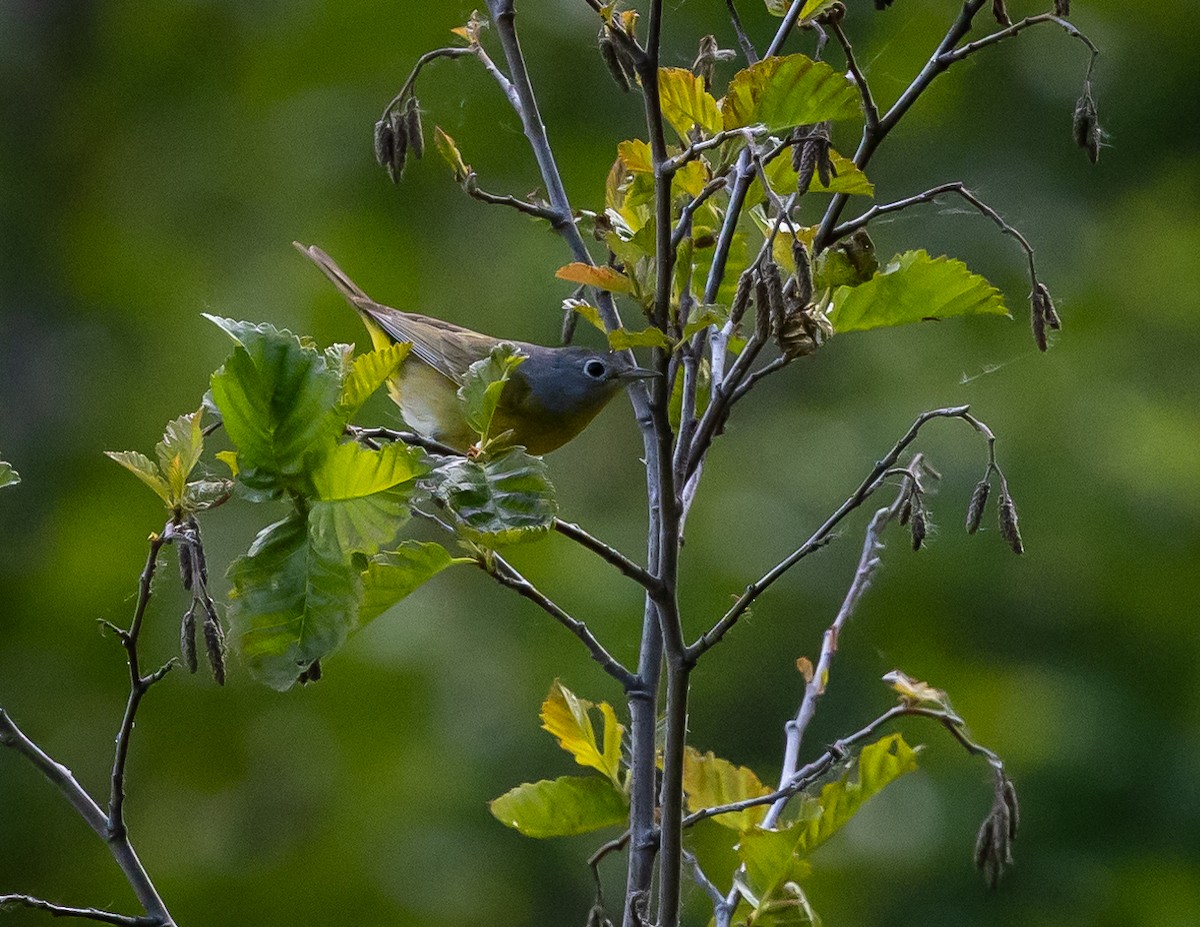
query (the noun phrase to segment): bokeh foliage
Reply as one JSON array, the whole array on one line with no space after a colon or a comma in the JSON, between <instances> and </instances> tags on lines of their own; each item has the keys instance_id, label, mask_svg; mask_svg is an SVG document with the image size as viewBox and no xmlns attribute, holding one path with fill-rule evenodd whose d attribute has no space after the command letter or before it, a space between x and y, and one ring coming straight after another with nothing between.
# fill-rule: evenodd
<instances>
[{"instance_id":1,"label":"bokeh foliage","mask_svg":"<svg viewBox=\"0 0 1200 927\"><path fill-rule=\"evenodd\" d=\"M969 867L970 835L987 802L979 768L915 727L905 738L930 742L921 770L894 784L831 844L810 893L829 924L1184 924L1200 906L1200 700L1195 689L1200 419L1195 393L1198 160L1191 91L1196 32L1172 6L1076 0L1076 18L1104 48L1095 92L1113 143L1093 170L1069 138L1084 53L1049 29L985 54L938 82L871 166L879 196L896 198L952 178L967 182L1031 237L1067 328L1048 356L1036 356L1024 324L983 319L841 338L746 402L713 459L688 534L686 615L696 629L838 501L921 408L970 401L999 433L1029 552L1021 561L958 533L977 463L949 428L926 447L947 477L932 512L942 530L919 556L893 542L883 576L844 638L836 678L809 737L813 746L874 714L889 697L877 676L897 665L950 691L976 736L1006 756L1025 802L1017 869L994 896ZM148 533L161 521L157 500L100 455L107 448L150 446L165 422L194 404L229 345L200 313L268 320L328 343L358 338L358 321L290 249L293 238L320 242L377 298L522 340L552 342L566 285L552 275L568 258L555 238L462 196L439 163L411 167L398 191L372 165L369 127L415 57L468 17L471 5L152 3L13 3L0 8L0 172L0 447L24 480L0 497L0 703L89 784L101 784L123 693L121 651L95 632L94 618L126 616ZM619 695L568 635L473 571L451 571L357 636L313 688L281 696L251 684L236 664L224 692L201 679L173 678L148 698L133 747L129 812L135 840L181 923L286 923L562 922L587 905L589 838L533 843L498 825L482 803L516 781L574 772L532 720L551 679L614 703ZM814 653L857 553L852 535L779 585L707 663L692 705L693 742L768 775L802 686L793 658ZM640 136L638 107L611 85L593 48L594 26L584 5L522 0L522 32L569 191L577 205L598 206L616 141ZM6 756L0 764L0 879L9 887L81 902L122 901L126 890L102 849L31 772ZM549 459L564 514L634 553L642 535L640 451L626 406L616 402L587 434ZM525 191L537 181L515 119L472 62L445 63L421 96L490 187ZM640 614L636 592L553 536L513 555L514 562L630 656ZM883 255L914 248L965 259L1020 305L1027 287L1019 254L986 221L953 208L910 213L873 232ZM882 100L890 100L925 58L958 5L947 0L898 0L886 14L856 2L847 23ZM720 3L675 5L668 64L686 67L706 31L732 44ZM169 653L185 601L166 589L156 598L145 646ZM230 562L260 527L253 514L206 531L213 562ZM762 36L769 16L743 0L748 26Z\"/></svg>"}]
</instances>

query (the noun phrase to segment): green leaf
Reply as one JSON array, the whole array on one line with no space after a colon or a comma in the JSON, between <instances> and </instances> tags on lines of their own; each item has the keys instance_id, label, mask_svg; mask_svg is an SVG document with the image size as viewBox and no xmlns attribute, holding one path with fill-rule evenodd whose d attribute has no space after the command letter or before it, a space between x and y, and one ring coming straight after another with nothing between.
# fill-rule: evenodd
<instances>
[{"instance_id":1,"label":"green leaf","mask_svg":"<svg viewBox=\"0 0 1200 927\"><path fill-rule=\"evenodd\" d=\"M288 689L305 668L338 648L357 625L362 582L359 572L347 564L322 555L321 546L312 544L304 515L296 512L262 530L255 539L248 554L237 559L228 570L232 585L228 613L243 661L254 677L279 690Z\"/></svg>"},{"instance_id":2,"label":"green leaf","mask_svg":"<svg viewBox=\"0 0 1200 927\"><path fill-rule=\"evenodd\" d=\"M454 558L442 545L432 542L405 541L397 549L383 551L372 557L362 575L363 595L358 617L359 626L365 625L399 602L450 565L475 562L469 558Z\"/></svg>"},{"instance_id":3,"label":"green leaf","mask_svg":"<svg viewBox=\"0 0 1200 927\"><path fill-rule=\"evenodd\" d=\"M455 140L438 126L434 127L434 137L435 145L443 158L451 167L457 182L463 183L472 172L471 168L465 163Z\"/></svg>"},{"instance_id":4,"label":"green leaf","mask_svg":"<svg viewBox=\"0 0 1200 927\"><path fill-rule=\"evenodd\" d=\"M1002 294L984 278L970 272L963 262L945 257L931 258L923 249L898 255L870 280L855 287L842 286L835 290L829 318L838 333L906 324L925 320L975 315L1008 315Z\"/></svg>"},{"instance_id":5,"label":"green leaf","mask_svg":"<svg viewBox=\"0 0 1200 927\"><path fill-rule=\"evenodd\" d=\"M626 191L624 205L631 206L653 203L655 192L653 177L653 161L649 144L642 140L627 140L618 145L619 160L631 174L639 175ZM697 159L688 162L674 174L672 185L673 196L683 192L693 197L698 196L711 178L710 171L702 160Z\"/></svg>"},{"instance_id":6,"label":"green leaf","mask_svg":"<svg viewBox=\"0 0 1200 927\"><path fill-rule=\"evenodd\" d=\"M813 272L814 286L818 291L844 286L857 286L872 279L880 270L874 243L865 229L861 229L818 254L813 262Z\"/></svg>"},{"instance_id":7,"label":"green leaf","mask_svg":"<svg viewBox=\"0 0 1200 927\"><path fill-rule=\"evenodd\" d=\"M819 798L807 800L808 810L797 829L796 854L806 856L843 826L855 815L865 802L901 776L917 769L917 751L909 746L899 734L893 734L863 748L852 769L845 771L840 779L823 787ZM850 777L853 770L857 773L852 782Z\"/></svg>"},{"instance_id":8,"label":"green leaf","mask_svg":"<svg viewBox=\"0 0 1200 927\"><path fill-rule=\"evenodd\" d=\"M340 378L320 352L290 333L266 324L258 325L206 316L239 342L233 353L212 377L212 396L222 415L225 429L238 451L239 480L252 489L273 495L284 489L304 490L306 471L318 464L346 423L332 412L341 392Z\"/></svg>"},{"instance_id":9,"label":"green leaf","mask_svg":"<svg viewBox=\"0 0 1200 927\"><path fill-rule=\"evenodd\" d=\"M648 327L640 331L632 331L622 328L615 329L607 334L610 346L615 352L637 347L657 347L669 351L674 348L675 344L666 333L655 327Z\"/></svg>"},{"instance_id":10,"label":"green leaf","mask_svg":"<svg viewBox=\"0 0 1200 927\"><path fill-rule=\"evenodd\" d=\"M556 272L557 278L594 287L609 292L627 294L632 292L632 283L629 278L610 267L589 265L581 262L574 262L559 268Z\"/></svg>"},{"instance_id":11,"label":"green leaf","mask_svg":"<svg viewBox=\"0 0 1200 927\"><path fill-rule=\"evenodd\" d=\"M185 496L187 480L202 455L204 442L201 424L203 407L195 412L181 416L167 425L162 438L155 448L160 471L169 486L171 497L169 504L180 502Z\"/></svg>"},{"instance_id":12,"label":"green leaf","mask_svg":"<svg viewBox=\"0 0 1200 927\"><path fill-rule=\"evenodd\" d=\"M467 423L482 439L486 439L505 384L513 372L526 358L514 344L502 342L493 348L488 356L471 364L466 373L458 394Z\"/></svg>"},{"instance_id":13,"label":"green leaf","mask_svg":"<svg viewBox=\"0 0 1200 927\"><path fill-rule=\"evenodd\" d=\"M606 827L626 824L628 819L628 797L607 779L593 776L581 777L568 777L523 784L492 801L489 806L492 814L502 823L527 836L541 838L584 834Z\"/></svg>"},{"instance_id":14,"label":"green leaf","mask_svg":"<svg viewBox=\"0 0 1200 927\"><path fill-rule=\"evenodd\" d=\"M583 300L565 300L564 306L577 314L602 333L608 333L600 314L600 310L595 306Z\"/></svg>"},{"instance_id":15,"label":"green leaf","mask_svg":"<svg viewBox=\"0 0 1200 927\"><path fill-rule=\"evenodd\" d=\"M200 480L189 482L186 486L182 502L182 508L187 511L195 512L204 510L228 499L233 491L233 482L228 480Z\"/></svg>"},{"instance_id":16,"label":"green leaf","mask_svg":"<svg viewBox=\"0 0 1200 927\"><path fill-rule=\"evenodd\" d=\"M760 124L774 131L831 120L851 119L861 115L860 96L852 81L823 62L816 62L801 54L767 58L736 74L721 105L725 130Z\"/></svg>"},{"instance_id":17,"label":"green leaf","mask_svg":"<svg viewBox=\"0 0 1200 927\"><path fill-rule=\"evenodd\" d=\"M684 341L688 340L695 334L712 325L723 325L729 318L730 306L722 304L695 304L689 313L682 335Z\"/></svg>"},{"instance_id":18,"label":"green leaf","mask_svg":"<svg viewBox=\"0 0 1200 927\"><path fill-rule=\"evenodd\" d=\"M458 528L470 539L489 547L536 539L549 530L557 513L555 494L544 460L529 455L519 448L513 448L485 462L466 459L451 461L434 472L439 481L433 490L443 502Z\"/></svg>"},{"instance_id":19,"label":"green leaf","mask_svg":"<svg viewBox=\"0 0 1200 927\"><path fill-rule=\"evenodd\" d=\"M382 348L345 361L346 367L343 377L339 408L347 421L358 411L368 398L378 390L400 367L411 349L411 344L407 342L396 342Z\"/></svg>"},{"instance_id":20,"label":"green leaf","mask_svg":"<svg viewBox=\"0 0 1200 927\"><path fill-rule=\"evenodd\" d=\"M5 461L0 460L0 488L18 484L21 480L19 475L12 465Z\"/></svg>"},{"instance_id":21,"label":"green leaf","mask_svg":"<svg viewBox=\"0 0 1200 927\"><path fill-rule=\"evenodd\" d=\"M595 769L607 776L616 786L620 787L620 743L624 728L617 720L612 706L603 701L598 707L604 719L603 749L598 745L594 726L589 713L594 703L579 698L556 679L541 707L542 728L554 736L563 750L573 755L578 764Z\"/></svg>"},{"instance_id":22,"label":"green leaf","mask_svg":"<svg viewBox=\"0 0 1200 927\"><path fill-rule=\"evenodd\" d=\"M690 142L689 135L697 124L707 136L713 136L723 129L721 114L716 101L705 88L703 79L689 70L680 68L659 68L659 95L663 115L685 143Z\"/></svg>"},{"instance_id":23,"label":"green leaf","mask_svg":"<svg viewBox=\"0 0 1200 927\"><path fill-rule=\"evenodd\" d=\"M683 776L688 810L694 812L702 809L762 796L772 792L750 768L737 766L708 752L703 754L689 746L685 751ZM762 823L768 808L764 805L737 812L731 812L717 816L713 819L721 825L744 832Z\"/></svg>"},{"instance_id":24,"label":"green leaf","mask_svg":"<svg viewBox=\"0 0 1200 927\"><path fill-rule=\"evenodd\" d=\"M157 465L144 454L134 451L116 452L106 451L105 455L127 469L153 490L167 506L171 506L171 490L166 481L161 475Z\"/></svg>"},{"instance_id":25,"label":"green leaf","mask_svg":"<svg viewBox=\"0 0 1200 927\"><path fill-rule=\"evenodd\" d=\"M778 830L766 830L756 829L742 834L738 846L738 854L746 869L746 885L749 889L752 902L756 908L765 905L787 882L799 882L811 874L811 865L797 855L797 825Z\"/></svg>"},{"instance_id":26,"label":"green leaf","mask_svg":"<svg viewBox=\"0 0 1200 927\"><path fill-rule=\"evenodd\" d=\"M408 504L415 486L415 478L429 471L420 451L396 441L375 451L354 443L338 444L311 475L316 497L309 507L309 531L311 540L322 556L347 562L352 553L371 555L390 543L409 516Z\"/></svg>"}]
</instances>

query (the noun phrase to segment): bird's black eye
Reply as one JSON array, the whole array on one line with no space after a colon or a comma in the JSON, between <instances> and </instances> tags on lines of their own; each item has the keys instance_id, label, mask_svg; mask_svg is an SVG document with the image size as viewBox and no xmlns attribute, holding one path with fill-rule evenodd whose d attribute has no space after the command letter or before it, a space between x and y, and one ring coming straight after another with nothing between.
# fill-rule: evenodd
<instances>
[{"instance_id":1,"label":"bird's black eye","mask_svg":"<svg viewBox=\"0 0 1200 927\"><path fill-rule=\"evenodd\" d=\"M602 361L595 359L590 359L584 365L584 371L586 375L594 379L599 379L603 378L606 372L606 365Z\"/></svg>"}]
</instances>

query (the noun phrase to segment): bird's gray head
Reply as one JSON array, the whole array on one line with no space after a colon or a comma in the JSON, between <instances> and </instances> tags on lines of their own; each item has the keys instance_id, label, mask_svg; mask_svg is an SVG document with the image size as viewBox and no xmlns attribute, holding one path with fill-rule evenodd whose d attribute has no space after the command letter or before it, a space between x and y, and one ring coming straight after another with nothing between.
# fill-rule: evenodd
<instances>
[{"instance_id":1,"label":"bird's gray head","mask_svg":"<svg viewBox=\"0 0 1200 927\"><path fill-rule=\"evenodd\" d=\"M569 416L578 413L593 413L606 403L628 381L656 376L656 372L634 366L622 354L599 352L580 347L548 348L532 346L521 348L530 356L514 372L527 381L531 395L544 410L553 414Z\"/></svg>"}]
</instances>

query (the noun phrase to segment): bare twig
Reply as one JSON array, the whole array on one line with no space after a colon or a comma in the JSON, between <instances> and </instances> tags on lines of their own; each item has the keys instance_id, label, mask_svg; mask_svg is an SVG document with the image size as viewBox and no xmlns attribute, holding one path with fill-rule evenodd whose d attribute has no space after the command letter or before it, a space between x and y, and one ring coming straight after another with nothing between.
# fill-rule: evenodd
<instances>
[{"instance_id":1,"label":"bare twig","mask_svg":"<svg viewBox=\"0 0 1200 927\"><path fill-rule=\"evenodd\" d=\"M808 540L747 588L734 604L714 626L688 648L688 658L693 662L720 641L759 596L777 580L800 561L829 542L833 529L849 514L857 508L883 484L887 473L916 438L924 425L936 418L958 418L965 421L989 441L989 454L993 453L994 437L984 424L969 414L969 406L959 406L928 411L921 414L910 428L885 457L881 459L858 487L818 529Z\"/></svg>"},{"instance_id":2,"label":"bare twig","mask_svg":"<svg viewBox=\"0 0 1200 927\"><path fill-rule=\"evenodd\" d=\"M146 921L109 921L113 923L143 923L173 927L174 922L130 842L124 816L126 762L137 711L142 698L151 686L163 678L173 665L173 660L146 676L141 673L138 651L138 641L149 601L158 555L165 544L170 543L172 523L168 523L162 534L151 535L147 560L139 581L139 589L133 617L127 630L108 624L116 633L127 653L129 664L130 691L116 739L112 769L108 813L106 814L66 767L52 759L22 732L4 711L0 709L0 745L12 747L27 758L64 796L89 827L104 840L146 913Z\"/></svg>"},{"instance_id":3,"label":"bare twig","mask_svg":"<svg viewBox=\"0 0 1200 927\"><path fill-rule=\"evenodd\" d=\"M481 558L476 561L477 565L500 583L537 605L582 641L601 668L627 689L637 681L633 673L608 652L582 621L573 617L527 580L524 576L501 557L494 554L488 558Z\"/></svg>"},{"instance_id":4,"label":"bare twig","mask_svg":"<svg viewBox=\"0 0 1200 927\"><path fill-rule=\"evenodd\" d=\"M757 52L744 29L734 0L725 0L737 39L748 64L754 64L759 60Z\"/></svg>"},{"instance_id":5,"label":"bare twig","mask_svg":"<svg viewBox=\"0 0 1200 927\"><path fill-rule=\"evenodd\" d=\"M161 927L163 922L148 916L129 916L94 908L83 908L60 905L29 895L19 894L0 894L0 912L9 907L22 907L45 912L56 918L62 917L91 920L123 927Z\"/></svg>"},{"instance_id":6,"label":"bare twig","mask_svg":"<svg viewBox=\"0 0 1200 927\"><path fill-rule=\"evenodd\" d=\"M661 589L661 583L656 577L614 548L587 532L579 526L556 518L553 525L555 531L591 551L654 594L658 594Z\"/></svg>"},{"instance_id":7,"label":"bare twig","mask_svg":"<svg viewBox=\"0 0 1200 927\"><path fill-rule=\"evenodd\" d=\"M838 241L865 227L878 216L900 211L916 205L935 202L938 197L947 194L956 194L989 219L1005 234L1015 239L1025 253L1032 281L1035 287L1038 281L1035 264L1035 252L1026 238L1015 228L1007 223L996 211L981 200L961 182L950 182L935 187L918 194L890 203L873 206L860 215L835 227L830 235L830 242Z\"/></svg>"},{"instance_id":8,"label":"bare twig","mask_svg":"<svg viewBox=\"0 0 1200 927\"><path fill-rule=\"evenodd\" d=\"M877 510L869 523L854 578L833 621L824 633L819 659L806 686L800 706L795 716L785 727L785 751L779 784L782 789L793 777L799 764L799 754L805 732L815 713L817 702L826 690L834 655L837 651L842 631L865 593L872 583L881 562L880 556L884 547L882 536L886 525L895 518L910 492L905 485L891 504ZM786 799L772 805L763 823L764 827L773 827L784 809ZM915 472L920 466L919 454L905 471L910 481L917 481Z\"/></svg>"},{"instance_id":9,"label":"bare twig","mask_svg":"<svg viewBox=\"0 0 1200 927\"><path fill-rule=\"evenodd\" d=\"M507 207L529 216L547 221L554 225L560 221L560 216L558 212L544 205L520 199L510 195L500 195L491 193L479 188L478 184L473 181L475 174L471 173L463 189L473 198L481 202L491 205L498 205Z\"/></svg>"},{"instance_id":10,"label":"bare twig","mask_svg":"<svg viewBox=\"0 0 1200 927\"><path fill-rule=\"evenodd\" d=\"M859 66L851 44L842 27L840 20L836 18L831 18L828 24L834 35L843 49L848 70L853 77L863 102L866 125L877 129L880 116L866 77Z\"/></svg>"}]
</instances>

